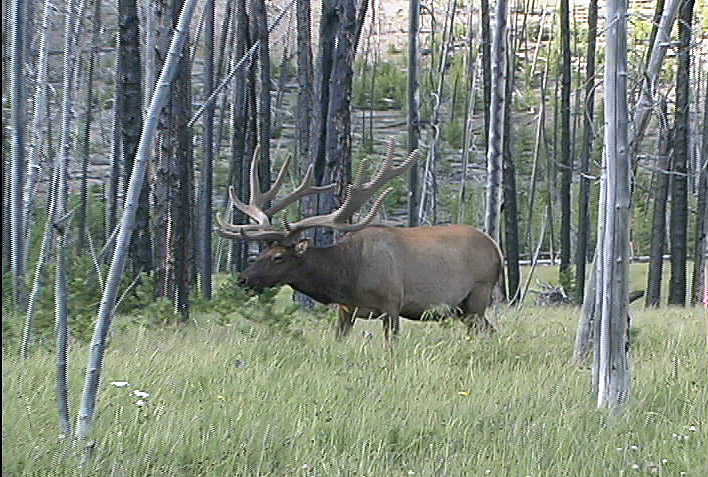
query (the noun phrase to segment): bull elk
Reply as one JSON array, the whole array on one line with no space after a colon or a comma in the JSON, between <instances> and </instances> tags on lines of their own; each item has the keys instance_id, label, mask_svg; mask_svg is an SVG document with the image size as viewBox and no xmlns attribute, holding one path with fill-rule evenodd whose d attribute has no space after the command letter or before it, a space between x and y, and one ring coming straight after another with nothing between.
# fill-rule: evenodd
<instances>
[{"instance_id":1,"label":"bull elk","mask_svg":"<svg viewBox=\"0 0 708 477\"><path fill-rule=\"evenodd\" d=\"M394 166L393 147L390 143L382 166L369 182L364 182L362 170L357 171L353 184L348 185L345 198L340 207L329 214L309 217L291 224L283 214L281 231L271 224L272 216L303 197L331 190L336 184L316 187L312 183L313 166L309 167L300 185L284 198L276 201L276 196L283 183L288 164L286 159L271 189L264 193L259 189L257 173L259 152L254 153L250 171L250 203L246 204L239 200L231 187L230 194L233 205L251 218L253 223L244 225L231 225L218 216L220 236L238 240L260 240L268 242L267 247L240 276L239 284L255 292L286 284L324 304L340 304L338 336L345 336L350 330L357 316L382 317L385 336L399 332L399 316L414 320L424 319L424 311L441 304L458 310L470 333L477 327L493 330L493 325L483 316L492 299L492 291L498 279L503 276L503 258L498 246L487 234L471 226L461 225L403 228L370 224L390 187L378 196L368 213L356 223L349 223L350 218L389 181L407 170L417 159L419 151L413 151L401 165ZM298 239L301 232L314 227L325 227L347 233L337 244L326 247L312 247L307 239Z\"/></svg>"}]
</instances>

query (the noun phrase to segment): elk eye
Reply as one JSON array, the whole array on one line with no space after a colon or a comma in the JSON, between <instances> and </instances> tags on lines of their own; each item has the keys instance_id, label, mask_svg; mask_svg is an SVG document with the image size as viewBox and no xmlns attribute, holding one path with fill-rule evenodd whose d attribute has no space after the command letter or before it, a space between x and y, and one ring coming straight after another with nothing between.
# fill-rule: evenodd
<instances>
[{"instance_id":1,"label":"elk eye","mask_svg":"<svg viewBox=\"0 0 708 477\"><path fill-rule=\"evenodd\" d=\"M273 258L274 263L278 263L283 261L284 257L282 254L276 254L278 255L274 255Z\"/></svg>"}]
</instances>

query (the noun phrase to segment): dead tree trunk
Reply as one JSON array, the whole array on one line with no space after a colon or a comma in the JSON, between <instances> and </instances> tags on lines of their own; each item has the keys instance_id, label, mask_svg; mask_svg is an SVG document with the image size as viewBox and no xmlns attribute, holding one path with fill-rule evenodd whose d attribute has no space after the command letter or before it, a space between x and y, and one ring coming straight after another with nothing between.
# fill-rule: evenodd
<instances>
[{"instance_id":1,"label":"dead tree trunk","mask_svg":"<svg viewBox=\"0 0 708 477\"><path fill-rule=\"evenodd\" d=\"M507 61L507 74L505 87L504 122L503 171L503 188L505 225L504 229L505 235L505 254L507 261L507 281L509 304L515 304L519 298L521 279L519 265L519 247L516 179L516 172L513 154L513 143L511 139L513 135L512 114L512 102L515 79L514 62L515 48L511 46Z\"/></svg>"},{"instance_id":2,"label":"dead tree trunk","mask_svg":"<svg viewBox=\"0 0 708 477\"><path fill-rule=\"evenodd\" d=\"M271 164L270 149L271 127L271 98L270 94L271 86L269 38L265 0L251 0L251 10L252 20L255 25L255 37L258 41L259 77L259 83L260 89L258 99L258 139L261 157L259 168L259 178L262 190L268 190L271 180Z\"/></svg>"},{"instance_id":3,"label":"dead tree trunk","mask_svg":"<svg viewBox=\"0 0 708 477\"><path fill-rule=\"evenodd\" d=\"M571 153L570 111L571 79L570 23L569 0L560 0L561 51L562 60L561 71L561 103L560 107L561 119L561 145L560 158L561 180L560 189L561 215L560 242L560 282L565 288L569 288L571 281L570 273L571 249L570 233L571 229L571 189L573 159Z\"/></svg>"},{"instance_id":4,"label":"dead tree trunk","mask_svg":"<svg viewBox=\"0 0 708 477\"><path fill-rule=\"evenodd\" d=\"M489 0L481 0L480 8L481 10L481 20L482 38L481 42L482 58L482 71L484 99L484 127L485 149L485 156L488 152L487 149L489 145L488 141L490 126L490 113L492 82L492 42L490 20L490 9Z\"/></svg>"},{"instance_id":5,"label":"dead tree trunk","mask_svg":"<svg viewBox=\"0 0 708 477\"><path fill-rule=\"evenodd\" d=\"M421 0L409 0L408 65L408 114L407 118L408 134L408 152L418 149L420 136L420 128L419 105L420 99L418 73L419 59L420 2ZM419 191L419 172L418 165L414 164L409 171L408 226L413 227L418 225Z\"/></svg>"},{"instance_id":6,"label":"dead tree trunk","mask_svg":"<svg viewBox=\"0 0 708 477\"><path fill-rule=\"evenodd\" d=\"M602 244L603 250L601 267L602 271L602 283L597 286L602 295L601 317L599 338L598 383L598 407L617 409L628 403L630 390L628 301L628 273L630 210L631 201L630 178L631 169L628 150L627 69L627 11L626 0L609 0L607 6L607 32L605 90L605 141L607 168L607 193L603 204L605 227Z\"/></svg>"},{"instance_id":7,"label":"dead tree trunk","mask_svg":"<svg viewBox=\"0 0 708 477\"><path fill-rule=\"evenodd\" d=\"M25 2L21 0L13 0L11 6L12 21L11 62L11 127L12 131L11 188L11 236L13 299L13 303L17 310L23 311L26 305L25 278L26 265L25 260L25 230L23 212L23 195L25 175L25 136L24 122L25 100L24 96L25 84L24 78L25 48Z\"/></svg>"},{"instance_id":8,"label":"dead tree trunk","mask_svg":"<svg viewBox=\"0 0 708 477\"><path fill-rule=\"evenodd\" d=\"M694 244L694 259L693 278L691 290L691 304L694 305L700 304L704 293L704 281L706 255L708 248L708 219L706 216L706 210L708 210L708 79L706 82L707 87L704 90L704 109L701 154L702 159L699 164L698 198Z\"/></svg>"},{"instance_id":9,"label":"dead tree trunk","mask_svg":"<svg viewBox=\"0 0 708 477\"><path fill-rule=\"evenodd\" d=\"M131 231L134 227L138 201L143 182L160 112L166 103L169 95L170 84L176 73L176 67L189 29L189 25L197 0L187 0L182 10L158 81L146 117L129 187L119 233L105 289L102 297L96 325L92 339L81 404L77 419L76 437L84 442L88 438L93 420L98 394L98 388L108 332L110 328L119 287L127 258L131 236Z\"/></svg>"},{"instance_id":10,"label":"dead tree trunk","mask_svg":"<svg viewBox=\"0 0 708 477\"><path fill-rule=\"evenodd\" d=\"M321 53L318 85L320 85L315 142L314 174L316 184L337 182L338 186L336 192L323 194L318 205L318 214L328 213L338 207L342 200L351 177L351 123L350 108L354 58L356 51L356 45L364 18L363 14L367 5L366 1L358 2L343 0L324 0L323 5L320 32ZM335 237L329 228L317 236L319 244L332 244Z\"/></svg>"},{"instance_id":11,"label":"dead tree trunk","mask_svg":"<svg viewBox=\"0 0 708 477\"><path fill-rule=\"evenodd\" d=\"M492 46L492 79L488 144L487 153L487 185L484 229L498 244L500 237L500 225L502 190L503 119L504 109L506 56L507 0L499 0L497 4L496 21Z\"/></svg>"},{"instance_id":12,"label":"dead tree trunk","mask_svg":"<svg viewBox=\"0 0 708 477\"><path fill-rule=\"evenodd\" d=\"M659 115L660 131L658 149L658 157L652 183L655 194L653 205L652 228L650 251L650 259L648 272L646 298L645 307L658 307L661 299L661 287L666 228L666 215L669 185L669 177L671 166L671 132L668 123L666 97L661 97L659 104Z\"/></svg>"},{"instance_id":13,"label":"dead tree trunk","mask_svg":"<svg viewBox=\"0 0 708 477\"><path fill-rule=\"evenodd\" d=\"M118 0L119 23L118 27L120 60L121 68L119 95L117 99L120 103L121 117L121 149L124 161L123 176L123 189L124 195L127 190L132 171L143 122L143 105L142 78L139 25L136 0ZM148 184L145 183L139 199L135 230L133 232L130 256L134 272L151 270L152 266L152 259L149 223L149 210L148 203L149 193Z\"/></svg>"},{"instance_id":14,"label":"dead tree trunk","mask_svg":"<svg viewBox=\"0 0 708 477\"><path fill-rule=\"evenodd\" d=\"M214 152L213 148L214 124L214 110L213 105L209 104L205 112L204 121L204 152L202 172L202 199L200 239L202 289L205 299L212 299L212 209ZM212 93L214 86L214 12L214 0L207 0L206 6L205 23L206 62L205 71L205 95L207 99Z\"/></svg>"},{"instance_id":15,"label":"dead tree trunk","mask_svg":"<svg viewBox=\"0 0 708 477\"><path fill-rule=\"evenodd\" d=\"M686 295L686 259L687 255L688 189L687 167L690 153L690 116L689 112L690 98L690 55L691 29L693 13L694 0L685 0L681 6L679 14L679 44L676 92L676 113L674 145L672 189L671 194L671 273L668 302L674 305L685 305Z\"/></svg>"},{"instance_id":16,"label":"dead tree trunk","mask_svg":"<svg viewBox=\"0 0 708 477\"><path fill-rule=\"evenodd\" d=\"M595 61L598 11L597 0L591 0L589 7L588 24L585 100L584 132L580 170L579 219L578 246L576 254L576 294L578 303L583 303L584 299L586 266L587 260L590 229L590 181L589 177L591 160L595 136L594 111L596 81L595 76Z\"/></svg>"}]
</instances>

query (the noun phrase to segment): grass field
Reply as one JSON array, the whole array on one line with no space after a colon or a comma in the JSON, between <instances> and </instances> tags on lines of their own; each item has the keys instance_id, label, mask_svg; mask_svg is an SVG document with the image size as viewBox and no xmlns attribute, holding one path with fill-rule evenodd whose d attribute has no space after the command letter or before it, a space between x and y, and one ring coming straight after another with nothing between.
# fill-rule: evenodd
<instances>
[{"instance_id":1,"label":"grass field","mask_svg":"<svg viewBox=\"0 0 708 477\"><path fill-rule=\"evenodd\" d=\"M225 324L208 313L197 313L193 325L152 328L133 326L117 329L106 357L97 416L92 436L96 441L93 462L83 475L110 476L452 476L461 475L528 476L707 475L707 424L706 313L699 308L646 310L633 304L632 348L633 374L631 403L621 416L597 409L590 388L590 369L570 364L578 311L570 306L544 308L528 305L518 312L499 305L491 314L500 332L468 339L460 322L422 323L403 321L401 338L392 349L383 344L379 322L357 321L353 335L342 343L334 339L334 314L322 319L301 315L280 326L233 316ZM8 352L3 357L3 476L73 475L80 459L68 440L60 438L54 379L54 356L41 350L26 363ZM71 357L72 413L76 413L89 346L73 343ZM286 306L287 292L283 291L271 314ZM135 389L151 393L140 404ZM129 387L113 387L112 381L129 381Z\"/></svg>"}]
</instances>

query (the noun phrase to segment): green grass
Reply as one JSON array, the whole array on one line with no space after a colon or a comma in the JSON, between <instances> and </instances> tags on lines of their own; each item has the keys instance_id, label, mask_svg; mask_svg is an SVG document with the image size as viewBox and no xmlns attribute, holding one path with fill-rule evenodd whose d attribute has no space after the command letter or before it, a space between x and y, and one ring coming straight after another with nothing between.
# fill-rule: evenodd
<instances>
[{"instance_id":1,"label":"green grass","mask_svg":"<svg viewBox=\"0 0 708 477\"><path fill-rule=\"evenodd\" d=\"M590 369L570 364L577 314L574 307L539 308L530 305L516 312L499 305L490 316L500 325L498 334L467 339L460 322L416 323L403 320L401 338L391 350L383 342L379 322L358 321L351 337L342 343L334 339L334 314L325 319L296 315L284 327L240 318L223 325L223 319L201 311L190 326L117 328L106 357L97 416L92 436L96 441L94 459L84 475L111 476L259 476L398 476L486 475L507 476L572 476L639 475L655 469L661 475L706 475L706 360L705 311L697 308L648 310L633 306L633 375L631 404L621 416L597 409L589 388ZM5 350L3 361L3 476L72 475L80 458L60 436L54 388L54 356L41 349L26 363ZM72 413L76 413L89 346L73 343L71 358ZM144 407L136 405L135 388L152 393ZM287 306L288 292L283 290L271 312ZM116 388L109 383L122 380L131 382L130 388Z\"/></svg>"}]
</instances>

